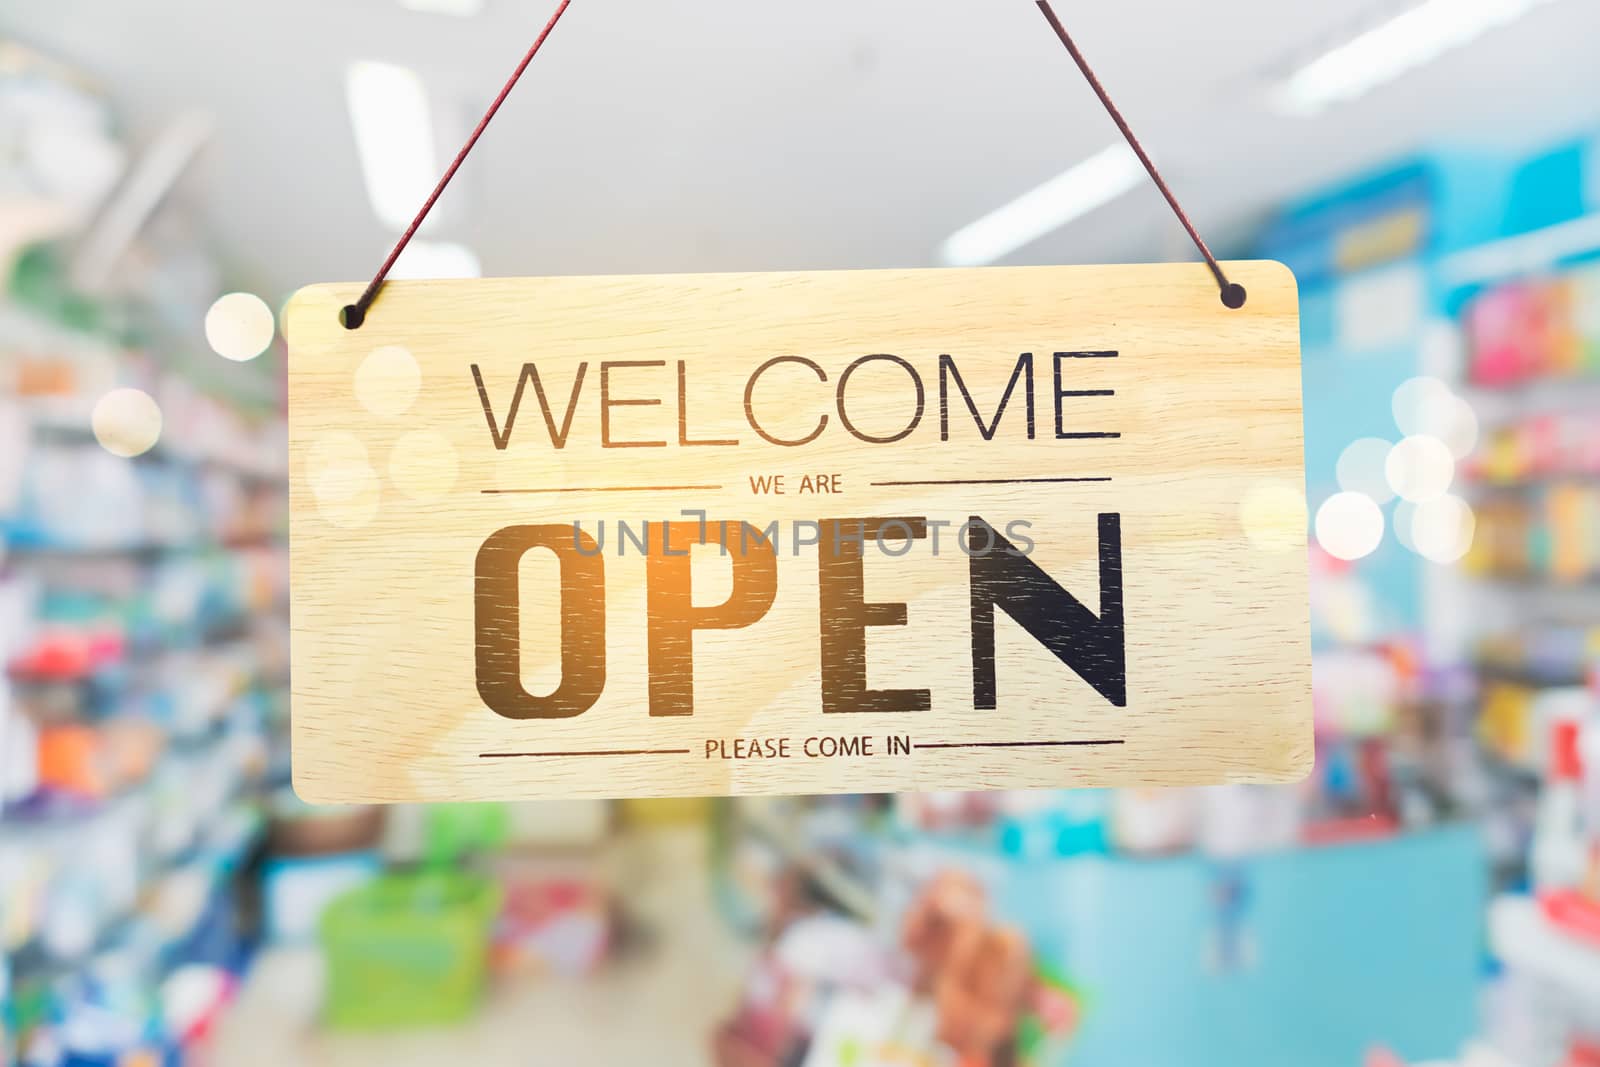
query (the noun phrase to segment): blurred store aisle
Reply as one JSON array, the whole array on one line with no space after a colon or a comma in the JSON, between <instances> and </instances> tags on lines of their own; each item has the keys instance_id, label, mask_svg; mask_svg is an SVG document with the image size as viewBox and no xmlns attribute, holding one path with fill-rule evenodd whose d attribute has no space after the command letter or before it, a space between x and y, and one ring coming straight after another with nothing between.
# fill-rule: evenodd
<instances>
[{"instance_id":1,"label":"blurred store aisle","mask_svg":"<svg viewBox=\"0 0 1600 1067\"><path fill-rule=\"evenodd\" d=\"M698 826L630 831L615 844L617 863L636 892L628 894L630 920L641 930L640 943L624 952L598 976L581 980L526 978L493 990L480 1013L464 1027L358 1034L330 1034L319 1029L314 1018L320 1001L320 966L315 950L282 950L261 959L217 1035L210 1060L219 1067L276 1067L288 1063L317 1067L405 1067L459 1062L479 1067L590 1064L649 1064L653 1067L701 1067L709 1061L708 1037L736 997L751 952L712 911L706 836Z\"/></svg>"},{"instance_id":2,"label":"blurred store aisle","mask_svg":"<svg viewBox=\"0 0 1600 1067\"><path fill-rule=\"evenodd\" d=\"M288 479L285 299L306 282L369 277L554 0L291 0L275 5L55 0L0 6L0 1067L458 1067L953 1067L1097 1067L1600 1067L1600 73L1596 0L1232 2L1060 6L1218 252L1287 263L1300 283L1305 479L1217 503L1266 554L1309 548L1316 770L1299 786L370 806L304 805L290 788ZM924 0L911 26L893 4L782 6L706 0L688 37L678 5L614 0L626 22L579 3L549 50L392 275L408 278L1161 260L1190 257L1191 245L1030 7ZM391 709L351 695L349 722L381 722ZM967 403L993 413L1007 398L980 387ZM312 494L350 503L343 476ZM587 107L553 106L583 88Z\"/></svg>"}]
</instances>

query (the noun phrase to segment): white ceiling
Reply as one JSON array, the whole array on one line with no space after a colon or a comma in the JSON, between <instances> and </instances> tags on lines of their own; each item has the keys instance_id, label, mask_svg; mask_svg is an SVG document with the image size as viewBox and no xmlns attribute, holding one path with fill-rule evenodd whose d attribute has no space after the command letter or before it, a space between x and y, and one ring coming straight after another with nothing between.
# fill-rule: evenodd
<instances>
[{"instance_id":1,"label":"white ceiling","mask_svg":"<svg viewBox=\"0 0 1600 1067\"><path fill-rule=\"evenodd\" d=\"M948 233L1110 143L1117 134L1030 0L578 0L445 199L433 235L469 243L492 275L928 265ZM447 159L553 8L555 0L489 0L484 16L459 19L407 12L392 0L23 0L0 7L0 30L94 71L122 107L136 140L179 111L199 106L216 116L218 133L188 182L228 253L273 298L309 282L367 277L393 240L368 207L344 103L344 66L363 57L412 65L427 79ZM1364 99L1311 121L1279 118L1264 106L1264 77L1385 9L1383 0L1056 0L1059 12L1203 229L1222 238L1285 197L1428 143L1523 147L1600 122L1600 1L1561 0ZM1149 187L1019 252L1018 262L1073 262L1186 256L1181 230Z\"/></svg>"}]
</instances>

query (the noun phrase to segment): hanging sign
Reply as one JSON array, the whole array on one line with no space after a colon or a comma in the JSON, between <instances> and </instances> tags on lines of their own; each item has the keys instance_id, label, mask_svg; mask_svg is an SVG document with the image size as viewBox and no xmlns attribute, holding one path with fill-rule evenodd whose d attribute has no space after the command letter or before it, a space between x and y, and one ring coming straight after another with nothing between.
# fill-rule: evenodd
<instances>
[{"instance_id":1,"label":"hanging sign","mask_svg":"<svg viewBox=\"0 0 1600 1067\"><path fill-rule=\"evenodd\" d=\"M1312 758L1298 305L1294 278L1278 263L1229 264L1250 299L1229 310L1204 265L606 277L390 283L359 330L338 320L359 285L304 289L288 309L291 478L293 767L306 799L349 802L852 792L1289 781L1305 774Z\"/></svg>"}]
</instances>

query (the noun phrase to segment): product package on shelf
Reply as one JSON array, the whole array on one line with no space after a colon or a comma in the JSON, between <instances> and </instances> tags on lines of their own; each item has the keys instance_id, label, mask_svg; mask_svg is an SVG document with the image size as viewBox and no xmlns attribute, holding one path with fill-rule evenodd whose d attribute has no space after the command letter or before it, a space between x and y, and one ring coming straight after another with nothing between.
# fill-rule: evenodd
<instances>
[{"instance_id":1,"label":"product package on shelf","mask_svg":"<svg viewBox=\"0 0 1600 1067\"><path fill-rule=\"evenodd\" d=\"M1468 378L1488 419L1478 450L1464 467L1465 484L1476 496L1477 533L1468 566L1487 578L1573 585L1600 579L1600 430L1592 414L1600 393L1600 265L1590 264L1546 277L1505 283L1476 295L1463 312Z\"/></svg>"},{"instance_id":2,"label":"product package on shelf","mask_svg":"<svg viewBox=\"0 0 1600 1067\"><path fill-rule=\"evenodd\" d=\"M1586 1063L1600 1036L1600 856L1600 698L1595 687L1594 645L1587 627L1560 628L1496 640L1480 652L1488 670L1503 675L1487 685L1480 729L1485 745L1524 774L1536 787L1525 852L1527 893L1503 894L1490 912L1491 946L1507 970L1497 994L1491 1029L1498 1045L1522 1063Z\"/></svg>"},{"instance_id":3,"label":"product package on shelf","mask_svg":"<svg viewBox=\"0 0 1600 1067\"><path fill-rule=\"evenodd\" d=\"M1466 319L1470 343L1470 380L1477 385L1504 387L1545 379L1568 379L1600 376L1600 266L1580 267L1558 276L1507 283L1480 295L1467 311Z\"/></svg>"}]
</instances>

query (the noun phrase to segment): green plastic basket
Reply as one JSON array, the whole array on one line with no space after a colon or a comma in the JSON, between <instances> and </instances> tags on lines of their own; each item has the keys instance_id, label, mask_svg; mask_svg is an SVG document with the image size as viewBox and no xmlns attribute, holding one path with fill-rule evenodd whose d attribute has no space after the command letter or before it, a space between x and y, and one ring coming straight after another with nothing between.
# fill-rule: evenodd
<instances>
[{"instance_id":1,"label":"green plastic basket","mask_svg":"<svg viewBox=\"0 0 1600 1067\"><path fill-rule=\"evenodd\" d=\"M484 990L491 929L500 905L498 887L488 879L455 871L428 871L384 876L337 899L322 916L321 935L328 966L324 1019L331 1028L365 1029L457 1023L473 1015Z\"/></svg>"}]
</instances>

